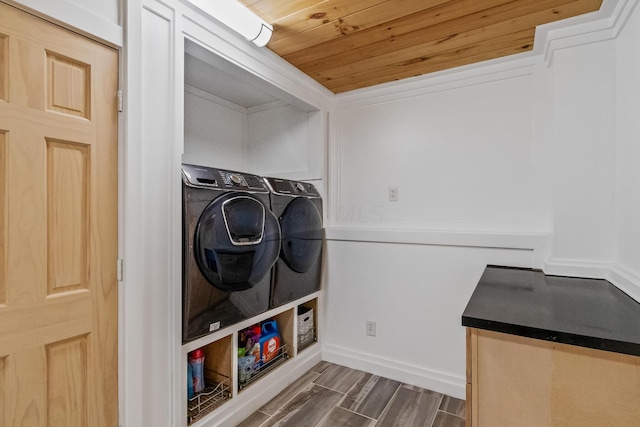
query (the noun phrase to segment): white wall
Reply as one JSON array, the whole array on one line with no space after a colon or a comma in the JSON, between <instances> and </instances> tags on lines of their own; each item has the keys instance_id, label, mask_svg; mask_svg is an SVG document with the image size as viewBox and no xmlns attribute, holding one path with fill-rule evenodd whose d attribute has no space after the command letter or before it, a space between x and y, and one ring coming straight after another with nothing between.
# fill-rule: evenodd
<instances>
[{"instance_id":1,"label":"white wall","mask_svg":"<svg viewBox=\"0 0 640 427\"><path fill-rule=\"evenodd\" d=\"M616 217L616 261L631 277L640 278L640 155L640 78L640 7L636 7L629 21L619 36L617 42L617 130Z\"/></svg>"},{"instance_id":2,"label":"white wall","mask_svg":"<svg viewBox=\"0 0 640 427\"><path fill-rule=\"evenodd\" d=\"M247 161L251 168L261 174L310 171L306 179L319 178L317 165L310 164L309 151L318 145L313 133L321 133L323 129L310 126L310 113L291 105L282 105L271 108L265 108L249 109L248 116ZM322 158L315 156L314 163L322 163Z\"/></svg>"},{"instance_id":3,"label":"white wall","mask_svg":"<svg viewBox=\"0 0 640 427\"><path fill-rule=\"evenodd\" d=\"M184 163L188 163L206 166L230 169L231 170L253 172L246 168L245 152L247 125L246 109L219 99L215 100L207 93L194 88L185 91L184 102L184 153L182 159Z\"/></svg>"},{"instance_id":4,"label":"white wall","mask_svg":"<svg viewBox=\"0 0 640 427\"><path fill-rule=\"evenodd\" d=\"M486 264L531 265L532 251L452 246L338 241L329 241L328 245L326 307L322 340L329 360L458 397L464 399L465 365L465 332L461 324L461 315ZM368 319L376 321L377 331L376 337L365 336L365 323Z\"/></svg>"},{"instance_id":5,"label":"white wall","mask_svg":"<svg viewBox=\"0 0 640 427\"><path fill-rule=\"evenodd\" d=\"M546 98L538 94L542 80L536 77L534 64L526 61L510 69L496 68L474 75L465 74L428 81L395 85L387 91L342 96L334 113L335 133L332 181L337 183L331 201L333 208L327 248L328 257L327 302L324 339L327 359L396 379L464 398L465 332L461 324L461 315L486 264L537 267L549 232L545 192L544 165L540 165L545 121L535 119ZM377 320L378 334L375 338L365 336L365 320ZM388 186L398 186L399 202L388 201Z\"/></svg>"},{"instance_id":6,"label":"white wall","mask_svg":"<svg viewBox=\"0 0 640 427\"><path fill-rule=\"evenodd\" d=\"M549 113L552 121L550 139L552 166L551 192L554 209L554 236L552 250L552 259L581 263L591 262L610 263L614 256L614 245L616 142L615 122L616 112L616 47L614 39L556 51L552 61L552 108Z\"/></svg>"},{"instance_id":7,"label":"white wall","mask_svg":"<svg viewBox=\"0 0 640 427\"><path fill-rule=\"evenodd\" d=\"M120 18L119 12L120 6L120 0L67 0L70 2L96 15L100 16L113 23L120 23Z\"/></svg>"},{"instance_id":8,"label":"white wall","mask_svg":"<svg viewBox=\"0 0 640 427\"><path fill-rule=\"evenodd\" d=\"M260 175L312 181L321 179L323 160L322 152L323 128L322 111L306 111L280 101L261 106L245 108L188 85L185 91L184 100L184 145L183 162L252 173Z\"/></svg>"},{"instance_id":9,"label":"white wall","mask_svg":"<svg viewBox=\"0 0 640 427\"><path fill-rule=\"evenodd\" d=\"M534 170L532 153L534 149L532 114L535 99L533 75L501 79L424 94L414 94L383 102L372 102L362 106L340 109L336 114L339 152L337 210L333 225L338 226L376 228L468 230L482 231L539 229L534 213L536 209ZM388 186L398 186L399 202L389 202Z\"/></svg>"}]
</instances>

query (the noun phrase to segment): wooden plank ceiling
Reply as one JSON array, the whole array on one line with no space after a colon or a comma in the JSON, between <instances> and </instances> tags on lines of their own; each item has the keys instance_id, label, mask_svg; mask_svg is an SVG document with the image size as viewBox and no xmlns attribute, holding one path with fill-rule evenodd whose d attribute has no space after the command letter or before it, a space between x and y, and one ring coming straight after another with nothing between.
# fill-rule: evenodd
<instances>
[{"instance_id":1,"label":"wooden plank ceiling","mask_svg":"<svg viewBox=\"0 0 640 427\"><path fill-rule=\"evenodd\" d=\"M338 93L523 52L533 49L535 26L595 11L600 8L603 0L348 0L240 0L274 27L274 32L268 48L332 91Z\"/></svg>"}]
</instances>

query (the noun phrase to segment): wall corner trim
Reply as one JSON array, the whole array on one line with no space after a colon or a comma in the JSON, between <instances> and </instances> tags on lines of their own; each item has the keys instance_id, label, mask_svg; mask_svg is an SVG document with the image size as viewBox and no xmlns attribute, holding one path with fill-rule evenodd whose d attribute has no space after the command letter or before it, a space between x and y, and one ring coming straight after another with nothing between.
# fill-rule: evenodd
<instances>
[{"instance_id":1,"label":"wall corner trim","mask_svg":"<svg viewBox=\"0 0 640 427\"><path fill-rule=\"evenodd\" d=\"M616 38L628 20L631 14L640 0L604 0L599 11L543 25L536 28L534 51L535 55L542 55L542 60L547 66L551 65L554 53L559 50L576 46L608 40Z\"/></svg>"}]
</instances>

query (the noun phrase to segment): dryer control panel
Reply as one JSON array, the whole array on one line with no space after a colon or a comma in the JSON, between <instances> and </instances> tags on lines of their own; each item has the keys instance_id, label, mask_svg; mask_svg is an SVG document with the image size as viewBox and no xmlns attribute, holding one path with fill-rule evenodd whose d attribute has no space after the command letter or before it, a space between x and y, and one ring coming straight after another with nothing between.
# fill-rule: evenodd
<instances>
[{"instance_id":1,"label":"dryer control panel","mask_svg":"<svg viewBox=\"0 0 640 427\"><path fill-rule=\"evenodd\" d=\"M320 197L319 193L313 184L305 182L287 180L276 178L265 178L273 193L283 195L287 195L307 197Z\"/></svg>"}]
</instances>

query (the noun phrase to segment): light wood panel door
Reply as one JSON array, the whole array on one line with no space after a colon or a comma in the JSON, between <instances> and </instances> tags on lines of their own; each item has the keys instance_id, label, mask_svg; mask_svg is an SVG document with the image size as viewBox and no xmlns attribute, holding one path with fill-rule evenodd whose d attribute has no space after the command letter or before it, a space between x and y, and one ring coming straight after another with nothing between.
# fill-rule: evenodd
<instances>
[{"instance_id":1,"label":"light wood panel door","mask_svg":"<svg viewBox=\"0 0 640 427\"><path fill-rule=\"evenodd\" d=\"M116 51L0 2L0 426L116 426L118 421L117 304L116 260L117 256L117 100L118 55Z\"/></svg>"}]
</instances>

